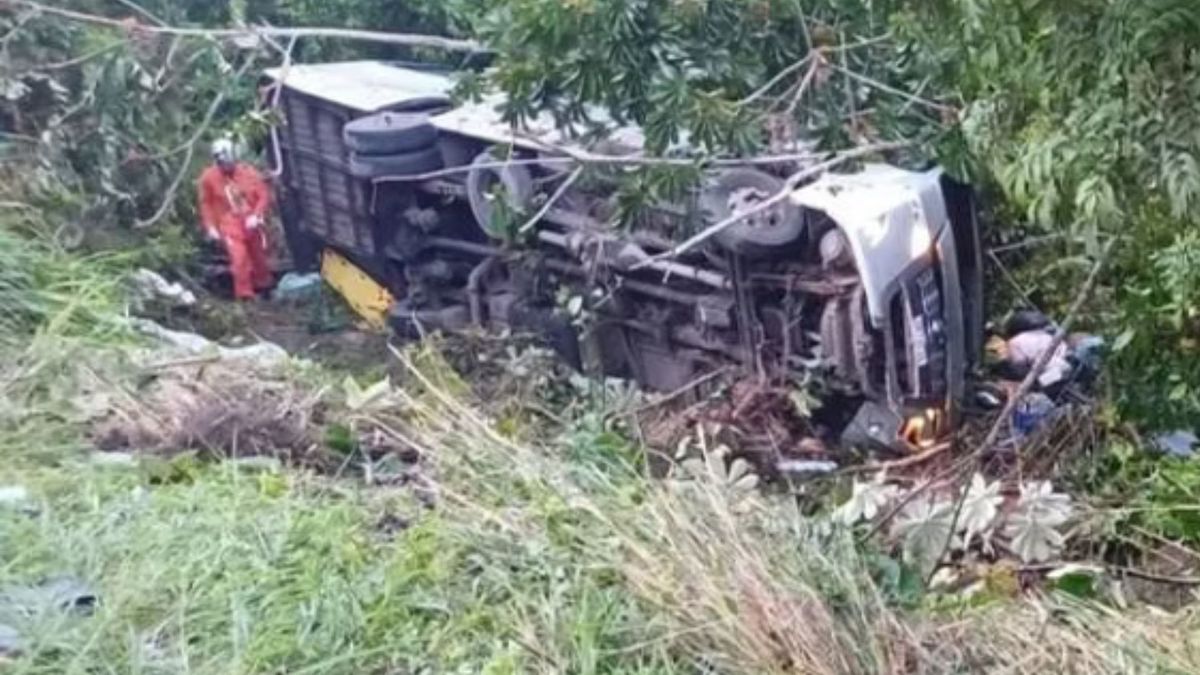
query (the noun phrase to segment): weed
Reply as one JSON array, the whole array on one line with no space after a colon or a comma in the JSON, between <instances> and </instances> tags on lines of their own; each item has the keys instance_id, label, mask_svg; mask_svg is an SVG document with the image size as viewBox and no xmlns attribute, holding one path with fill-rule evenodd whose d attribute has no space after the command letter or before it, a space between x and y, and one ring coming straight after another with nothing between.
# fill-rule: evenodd
<instances>
[{"instance_id":1,"label":"weed","mask_svg":"<svg viewBox=\"0 0 1200 675\"><path fill-rule=\"evenodd\" d=\"M344 385L343 410L327 426L352 457L364 454L365 429L418 451L435 483L417 489L305 472L188 459L162 473L98 465L88 460L86 398L103 411L120 408L103 399L136 377L107 319L118 298L97 290L104 318L91 316L23 271L12 286L28 311L8 331L15 359L3 362L0 383L0 485L21 485L32 495L27 504L0 512L0 587L66 574L86 579L101 599L92 617L50 612L1 618L17 630L25 644L6 672L36 675L55 673L582 673L586 674L960 672L1006 669L1018 673L1200 672L1192 618L1115 611L1060 596L976 605L924 604L901 569L891 569L829 522L805 517L778 497L740 489L746 477L722 462L698 461L653 481L618 424L626 409L601 407L597 398L580 398L553 413L563 422L520 428L521 417L508 415L504 434L492 412L511 409L511 401L480 402L434 348L398 352L403 387ZM318 368L294 368L277 375L305 392L334 380ZM61 267L70 288L115 289L83 283L91 267ZM228 406L254 407L263 398L249 390L230 390ZM45 249L27 254L43 265L60 254ZM158 445L189 445L169 433Z\"/></svg>"}]
</instances>

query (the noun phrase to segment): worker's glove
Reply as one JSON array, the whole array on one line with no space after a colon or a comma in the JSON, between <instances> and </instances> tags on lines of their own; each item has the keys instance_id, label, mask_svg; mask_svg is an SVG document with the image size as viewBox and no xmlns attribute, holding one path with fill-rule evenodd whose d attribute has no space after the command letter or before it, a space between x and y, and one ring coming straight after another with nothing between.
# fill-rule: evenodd
<instances>
[{"instance_id":1,"label":"worker's glove","mask_svg":"<svg viewBox=\"0 0 1200 675\"><path fill-rule=\"evenodd\" d=\"M211 228L205 228L205 236L208 241L212 242L216 242L220 240L220 235L217 229L209 227Z\"/></svg>"},{"instance_id":2,"label":"worker's glove","mask_svg":"<svg viewBox=\"0 0 1200 675\"><path fill-rule=\"evenodd\" d=\"M262 217L258 215L252 215L246 218L246 225L247 229L254 231L258 229L263 223Z\"/></svg>"}]
</instances>

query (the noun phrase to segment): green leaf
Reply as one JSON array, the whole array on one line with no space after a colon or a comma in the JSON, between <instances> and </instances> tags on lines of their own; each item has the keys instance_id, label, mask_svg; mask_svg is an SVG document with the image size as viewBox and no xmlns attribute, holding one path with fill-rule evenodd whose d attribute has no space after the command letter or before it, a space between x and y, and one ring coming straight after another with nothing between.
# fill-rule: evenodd
<instances>
[{"instance_id":1,"label":"green leaf","mask_svg":"<svg viewBox=\"0 0 1200 675\"><path fill-rule=\"evenodd\" d=\"M1118 353L1124 350L1132 341L1136 335L1136 330L1132 328L1128 328L1119 335L1114 341L1112 349L1113 353Z\"/></svg>"},{"instance_id":2,"label":"green leaf","mask_svg":"<svg viewBox=\"0 0 1200 675\"><path fill-rule=\"evenodd\" d=\"M948 545L952 549L956 544L952 529L954 505L945 501L937 501L930 497L910 504L899 516L893 528L893 533L901 539L906 560L916 565L924 572L930 571L938 564Z\"/></svg>"},{"instance_id":3,"label":"green leaf","mask_svg":"<svg viewBox=\"0 0 1200 675\"><path fill-rule=\"evenodd\" d=\"M1057 575L1052 577L1054 589L1075 597L1085 599L1095 598L1097 594L1096 578L1093 573L1084 571L1074 571Z\"/></svg>"},{"instance_id":4,"label":"green leaf","mask_svg":"<svg viewBox=\"0 0 1200 675\"><path fill-rule=\"evenodd\" d=\"M853 485L851 498L836 509L833 514L833 519L846 525L853 525L859 522L872 520L878 515L884 506L894 499L898 492L898 488L893 485L883 483L881 477L875 481L862 484L856 480Z\"/></svg>"},{"instance_id":5,"label":"green leaf","mask_svg":"<svg viewBox=\"0 0 1200 675\"><path fill-rule=\"evenodd\" d=\"M1005 530L1006 535L1010 537L1012 549L1024 563L1045 562L1058 554L1064 544L1064 537L1057 529L1067 521L1071 513L1070 496L1053 492L1053 486L1048 482L1034 482L1021 485L1021 496L1016 509L1008 519Z\"/></svg>"},{"instance_id":6,"label":"green leaf","mask_svg":"<svg viewBox=\"0 0 1200 675\"><path fill-rule=\"evenodd\" d=\"M337 424L333 424L326 429L325 436L325 444L329 449L342 455L350 455L357 451L358 447L358 443L351 429L345 425Z\"/></svg>"},{"instance_id":7,"label":"green leaf","mask_svg":"<svg viewBox=\"0 0 1200 675\"><path fill-rule=\"evenodd\" d=\"M975 536L980 536L986 551L990 548L989 533L996 521L1003 498L999 495L1000 481L988 483L980 473L975 473L964 499L958 522L958 530L964 534L963 547L969 547Z\"/></svg>"}]
</instances>

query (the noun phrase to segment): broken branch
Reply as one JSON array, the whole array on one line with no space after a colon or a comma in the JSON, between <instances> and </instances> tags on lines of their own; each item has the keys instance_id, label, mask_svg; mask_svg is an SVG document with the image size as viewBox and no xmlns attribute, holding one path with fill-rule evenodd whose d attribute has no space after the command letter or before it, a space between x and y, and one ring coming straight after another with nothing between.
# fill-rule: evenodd
<instances>
[{"instance_id":1,"label":"broken branch","mask_svg":"<svg viewBox=\"0 0 1200 675\"><path fill-rule=\"evenodd\" d=\"M197 143L210 127L218 111L233 87L246 73L257 60L251 55L234 74L227 86L215 96L199 126L185 144L186 149L178 171L172 182L168 187L158 209L148 218L134 222L135 229L146 228L156 223L168 214L175 201L175 196L189 172Z\"/></svg>"},{"instance_id":2,"label":"broken branch","mask_svg":"<svg viewBox=\"0 0 1200 675\"><path fill-rule=\"evenodd\" d=\"M1063 320L1059 329L1048 347L1034 363L1030 371L1014 393L1009 399L983 441L975 450L973 454L977 457L984 455L997 440L1003 428L1006 419L1010 418L1022 399L1030 392L1058 349L1062 344L1085 302L1089 299L1102 271L1113 251L1117 240L1114 238L1107 243L1069 309Z\"/></svg>"},{"instance_id":3,"label":"broken branch","mask_svg":"<svg viewBox=\"0 0 1200 675\"><path fill-rule=\"evenodd\" d=\"M897 88L870 77L836 64L831 64L831 67L851 78L876 89L898 96L906 100L941 112L955 110L952 106L929 100Z\"/></svg>"},{"instance_id":4,"label":"broken branch","mask_svg":"<svg viewBox=\"0 0 1200 675\"><path fill-rule=\"evenodd\" d=\"M823 56L819 55L814 59L804 77L801 81L786 110L786 115L792 115L810 86L824 62Z\"/></svg>"},{"instance_id":5,"label":"broken branch","mask_svg":"<svg viewBox=\"0 0 1200 675\"><path fill-rule=\"evenodd\" d=\"M1029 393L1065 338L1071 326L1095 287L1101 272L1115 247L1116 239L1112 239L1106 245L1069 309L1054 340L1035 362L1024 380L1006 403L983 441L972 452L912 490L897 502L860 540L866 540L878 533L904 508L932 486L967 468L982 458L996 442L1006 423L1024 397ZM951 529L951 538L957 525L966 491L964 489L957 502ZM925 461L949 448L949 444L933 449L920 459ZM943 558L949 539L939 559Z\"/></svg>"},{"instance_id":6,"label":"broken branch","mask_svg":"<svg viewBox=\"0 0 1200 675\"><path fill-rule=\"evenodd\" d=\"M519 228L518 232L524 234L534 227L554 206L580 178L583 172L583 167L578 167L568 177L547 200L543 206Z\"/></svg>"},{"instance_id":7,"label":"broken branch","mask_svg":"<svg viewBox=\"0 0 1200 675\"><path fill-rule=\"evenodd\" d=\"M1091 293L1116 243L1116 238L1109 241L1076 297L1063 320L1062 324L1048 347L1038 358L1016 391L1009 399L983 441L972 453L970 461L978 463L998 439L1000 434L1016 408L1032 389L1060 346L1065 340L1069 330ZM950 531L939 553L937 560L943 559L949 550L968 495L968 490L963 489L957 499L951 521ZM932 577L932 570L928 582Z\"/></svg>"},{"instance_id":8,"label":"broken branch","mask_svg":"<svg viewBox=\"0 0 1200 675\"><path fill-rule=\"evenodd\" d=\"M155 35L172 35L216 39L229 39L249 37L300 38L321 37L419 47L428 47L460 52L469 52L481 49L481 45L474 41L419 34L396 33L351 29L316 27L257 27L213 29L187 28L172 26L137 24L130 25L129 21L50 6L31 0L7 0L7 4L25 7L44 14L74 21L124 30L133 29L143 33Z\"/></svg>"},{"instance_id":9,"label":"broken branch","mask_svg":"<svg viewBox=\"0 0 1200 675\"><path fill-rule=\"evenodd\" d=\"M811 50L805 57L793 63L781 70L764 84L737 103L740 106L745 106L755 101L763 96L791 74L801 69L813 59L817 52Z\"/></svg>"},{"instance_id":10,"label":"broken branch","mask_svg":"<svg viewBox=\"0 0 1200 675\"><path fill-rule=\"evenodd\" d=\"M802 182L847 162L871 154L906 147L912 143L905 141L874 144L846 150L837 154L832 158L793 174L786 179L783 189L747 210L735 214L711 226L672 249L652 257L634 266L633 270L642 269L662 260L680 256L735 224L769 209L788 198L791 194Z\"/></svg>"}]
</instances>

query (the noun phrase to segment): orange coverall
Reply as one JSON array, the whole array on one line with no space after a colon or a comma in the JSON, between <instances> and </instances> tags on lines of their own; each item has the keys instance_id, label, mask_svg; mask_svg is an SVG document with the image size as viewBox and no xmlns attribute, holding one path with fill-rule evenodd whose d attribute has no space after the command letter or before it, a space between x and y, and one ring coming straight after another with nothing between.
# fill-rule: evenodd
<instances>
[{"instance_id":1,"label":"orange coverall","mask_svg":"<svg viewBox=\"0 0 1200 675\"><path fill-rule=\"evenodd\" d=\"M266 240L261 225L256 229L247 228L247 219L256 216L264 222L272 202L270 189L260 173L252 166L239 162L232 173L227 173L217 166L210 166L202 175L199 182L199 208L203 227L217 232L229 258L233 280L235 298L248 299L255 297L255 291L269 288L273 281L266 254Z\"/></svg>"}]
</instances>

